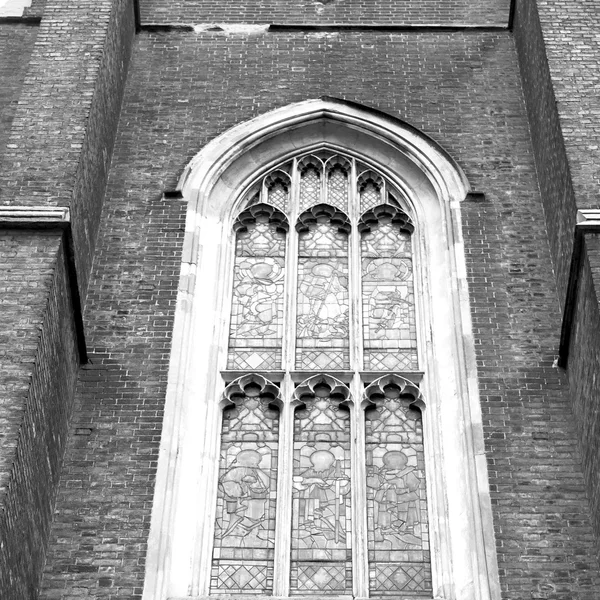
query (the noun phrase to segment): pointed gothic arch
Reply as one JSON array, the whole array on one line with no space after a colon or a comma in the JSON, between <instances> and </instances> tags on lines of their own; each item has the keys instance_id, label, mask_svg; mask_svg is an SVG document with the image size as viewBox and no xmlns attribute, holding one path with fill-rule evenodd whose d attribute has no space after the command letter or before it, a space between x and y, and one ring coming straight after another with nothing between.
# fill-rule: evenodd
<instances>
[{"instance_id":1,"label":"pointed gothic arch","mask_svg":"<svg viewBox=\"0 0 600 600\"><path fill-rule=\"evenodd\" d=\"M433 586L433 598L447 600L495 600L500 598L468 296L459 204L470 190L462 170L437 143L402 121L365 107L327 97L286 106L238 125L209 143L187 166L180 180L181 193L189 202L163 428L149 542L144 599L199 598L209 594L210 562L214 531L214 499L218 476L220 413L219 398L234 375L222 374L227 356L228 308L231 300L234 221L258 180L291 158L325 150L362 161L390 182L400 193L415 224L414 258L420 266L416 273L418 325L423 374L415 373L413 384L418 383L423 414ZM293 433L285 428L287 406L281 408L280 444L287 444ZM355 598L369 594L361 582L355 585ZM274 557L281 564L289 564L289 556ZM365 373L365 385L379 378ZM274 595L281 595L276 583Z\"/></svg>"}]
</instances>

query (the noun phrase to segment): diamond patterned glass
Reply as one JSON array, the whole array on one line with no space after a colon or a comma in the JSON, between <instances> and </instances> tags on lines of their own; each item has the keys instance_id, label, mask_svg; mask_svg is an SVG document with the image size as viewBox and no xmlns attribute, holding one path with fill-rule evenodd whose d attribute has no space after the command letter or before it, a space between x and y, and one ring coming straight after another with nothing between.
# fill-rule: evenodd
<instances>
[{"instance_id":1,"label":"diamond patterned glass","mask_svg":"<svg viewBox=\"0 0 600 600\"><path fill-rule=\"evenodd\" d=\"M352 593L350 477L350 419L348 411L340 407L327 383L323 382L314 385L313 392L299 398L305 404L296 411L294 423L294 435L291 582L291 594L311 594L336 595Z\"/></svg>"},{"instance_id":2,"label":"diamond patterned glass","mask_svg":"<svg viewBox=\"0 0 600 600\"><path fill-rule=\"evenodd\" d=\"M285 213L288 209L289 189L289 177L285 172L277 171L268 176L266 181L267 195L267 202Z\"/></svg>"},{"instance_id":3,"label":"diamond patterned glass","mask_svg":"<svg viewBox=\"0 0 600 600\"><path fill-rule=\"evenodd\" d=\"M382 202L381 196L381 192L374 182L368 181L360 191L360 209L362 213L378 205Z\"/></svg>"},{"instance_id":4,"label":"diamond patterned glass","mask_svg":"<svg viewBox=\"0 0 600 600\"><path fill-rule=\"evenodd\" d=\"M211 581L211 593L237 593L270 594L273 586L273 574L279 417L269 404L273 397L261 394L260 386L251 383L233 398L235 405L224 412L221 445L215 535Z\"/></svg>"},{"instance_id":5,"label":"diamond patterned glass","mask_svg":"<svg viewBox=\"0 0 600 600\"><path fill-rule=\"evenodd\" d=\"M300 210L303 210L321 202L322 189L321 182L321 170L315 165L309 164L305 169L301 175L300 186Z\"/></svg>"},{"instance_id":6,"label":"diamond patterned glass","mask_svg":"<svg viewBox=\"0 0 600 600\"><path fill-rule=\"evenodd\" d=\"M363 325L364 347L364 368L368 370L379 370L388 371L417 369L416 341L416 328L414 304L413 275L410 235L402 230L389 219L384 218L363 235L361 243L362 257Z\"/></svg>"},{"instance_id":7,"label":"diamond patterned glass","mask_svg":"<svg viewBox=\"0 0 600 600\"><path fill-rule=\"evenodd\" d=\"M343 211L347 211L348 197L348 176L347 171L340 166L336 166L328 171L327 190L327 203L337 207Z\"/></svg>"},{"instance_id":8,"label":"diamond patterned glass","mask_svg":"<svg viewBox=\"0 0 600 600\"><path fill-rule=\"evenodd\" d=\"M425 480L422 423L420 411L409 406L412 398L402 394L399 386L388 382L379 393L370 398L375 404L366 414L367 500L369 574L371 597L402 595L402 598L431 597L431 580Z\"/></svg>"}]
</instances>

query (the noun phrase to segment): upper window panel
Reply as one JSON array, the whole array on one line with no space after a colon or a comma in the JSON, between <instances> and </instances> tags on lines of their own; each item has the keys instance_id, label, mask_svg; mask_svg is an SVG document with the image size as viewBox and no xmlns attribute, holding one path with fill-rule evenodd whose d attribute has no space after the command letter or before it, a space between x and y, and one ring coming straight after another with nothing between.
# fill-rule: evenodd
<instances>
[{"instance_id":1,"label":"upper window panel","mask_svg":"<svg viewBox=\"0 0 600 600\"><path fill-rule=\"evenodd\" d=\"M414 371L419 369L414 296L412 222L401 193L381 173L353 157L327 151L321 151L300 156L277 166L254 183L245 194L235 223L236 247L229 342L228 369L238 371Z\"/></svg>"}]
</instances>

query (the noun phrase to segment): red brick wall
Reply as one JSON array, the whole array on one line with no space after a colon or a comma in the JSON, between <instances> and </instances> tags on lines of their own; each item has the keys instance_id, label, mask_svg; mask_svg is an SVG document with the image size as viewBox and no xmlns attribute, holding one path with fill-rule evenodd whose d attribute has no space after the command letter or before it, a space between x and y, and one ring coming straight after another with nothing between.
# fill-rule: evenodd
<instances>
[{"instance_id":1,"label":"red brick wall","mask_svg":"<svg viewBox=\"0 0 600 600\"><path fill-rule=\"evenodd\" d=\"M208 141L234 125L287 103L327 95L365 104L406 120L440 142L462 166L474 189L486 193L485 201L463 203L464 230L501 580L504 600L589 600L599 596L600 582L568 386L563 373L552 367L558 346L560 312L514 43L510 33L475 32L417 33L263 33L254 35L171 31L138 35L125 98L88 299L86 321L94 365L83 372L77 394L78 408L61 483L42 598L140 598L145 547L150 518L185 209L180 200L162 200L163 189L173 189L185 165Z\"/></svg>"}]
</instances>

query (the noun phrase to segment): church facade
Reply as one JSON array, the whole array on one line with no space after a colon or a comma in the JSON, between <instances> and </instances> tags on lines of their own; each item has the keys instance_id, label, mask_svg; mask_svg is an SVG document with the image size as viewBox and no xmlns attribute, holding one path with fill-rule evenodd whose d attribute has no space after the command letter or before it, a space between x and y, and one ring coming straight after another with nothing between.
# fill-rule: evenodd
<instances>
[{"instance_id":1,"label":"church facade","mask_svg":"<svg viewBox=\"0 0 600 600\"><path fill-rule=\"evenodd\" d=\"M0 0L0 308L0 592L1 598L170 600L249 597L418 600L589 600L600 597L600 454L598 446L600 375L598 283L600 264L598 49L599 8L584 0L355 1L73 0Z\"/></svg>"}]
</instances>

